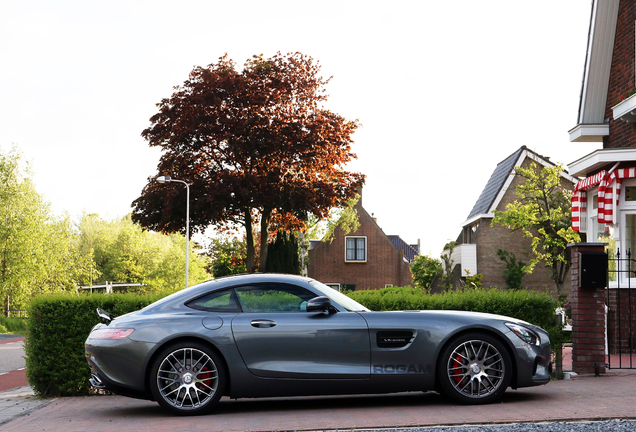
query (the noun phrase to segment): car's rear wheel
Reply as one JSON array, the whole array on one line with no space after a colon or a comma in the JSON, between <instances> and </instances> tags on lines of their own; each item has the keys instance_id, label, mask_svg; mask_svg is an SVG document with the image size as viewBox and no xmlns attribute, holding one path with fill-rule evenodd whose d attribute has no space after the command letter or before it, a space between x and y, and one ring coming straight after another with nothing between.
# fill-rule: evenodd
<instances>
[{"instance_id":1,"label":"car's rear wheel","mask_svg":"<svg viewBox=\"0 0 636 432\"><path fill-rule=\"evenodd\" d=\"M456 401L466 404L492 403L500 399L509 385L512 377L512 367L510 357L506 349L498 339L487 334L477 333L472 333L460 336L452 340L443 351L438 362L438 376L441 388L445 394Z\"/></svg>"},{"instance_id":2,"label":"car's rear wheel","mask_svg":"<svg viewBox=\"0 0 636 432\"><path fill-rule=\"evenodd\" d=\"M221 360L212 350L201 344L194 342L186 342L170 346L162 350L153 363L150 378L150 386L153 397L162 406L177 414L184 415L193 415L207 412L217 404L223 393L226 381L226 373Z\"/></svg>"}]
</instances>

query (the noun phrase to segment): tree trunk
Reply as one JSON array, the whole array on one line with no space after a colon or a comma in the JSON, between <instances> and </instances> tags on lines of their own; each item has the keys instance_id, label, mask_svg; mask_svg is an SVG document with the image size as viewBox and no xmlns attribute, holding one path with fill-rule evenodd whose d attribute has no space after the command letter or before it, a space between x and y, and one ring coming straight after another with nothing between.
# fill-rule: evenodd
<instances>
[{"instance_id":1,"label":"tree trunk","mask_svg":"<svg viewBox=\"0 0 636 432\"><path fill-rule=\"evenodd\" d=\"M301 275L306 277L308 274L306 263L305 259L307 251L305 243L304 234L305 233L301 230L299 233L299 239L301 247L300 261L301 269Z\"/></svg>"},{"instance_id":2,"label":"tree trunk","mask_svg":"<svg viewBox=\"0 0 636 432\"><path fill-rule=\"evenodd\" d=\"M261 219L261 246L259 267L259 271L263 273L267 271L266 264L267 260L268 244L268 229L272 211L272 209L266 208L262 210Z\"/></svg>"},{"instance_id":3,"label":"tree trunk","mask_svg":"<svg viewBox=\"0 0 636 432\"><path fill-rule=\"evenodd\" d=\"M255 252L253 234L251 215L250 209L245 209L245 218L246 240L246 268L248 273L255 273Z\"/></svg>"}]
</instances>

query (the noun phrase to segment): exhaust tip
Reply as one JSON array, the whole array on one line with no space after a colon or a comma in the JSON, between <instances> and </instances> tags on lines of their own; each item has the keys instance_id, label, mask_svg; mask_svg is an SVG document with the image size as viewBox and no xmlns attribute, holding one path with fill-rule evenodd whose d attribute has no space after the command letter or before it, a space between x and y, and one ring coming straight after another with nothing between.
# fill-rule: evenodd
<instances>
[{"instance_id":1,"label":"exhaust tip","mask_svg":"<svg viewBox=\"0 0 636 432\"><path fill-rule=\"evenodd\" d=\"M105 386L101 380L97 375L93 374L89 380L90 384L94 387L100 389L105 389Z\"/></svg>"}]
</instances>

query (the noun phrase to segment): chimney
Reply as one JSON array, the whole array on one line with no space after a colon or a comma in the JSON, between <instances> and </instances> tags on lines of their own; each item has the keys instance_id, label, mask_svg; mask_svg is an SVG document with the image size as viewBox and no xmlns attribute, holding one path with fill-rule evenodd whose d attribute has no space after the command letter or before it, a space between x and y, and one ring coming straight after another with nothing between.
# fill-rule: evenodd
<instances>
[{"instance_id":1,"label":"chimney","mask_svg":"<svg viewBox=\"0 0 636 432\"><path fill-rule=\"evenodd\" d=\"M362 206L362 188L361 186L357 188L356 187L356 192L359 196L359 199L357 204L360 206Z\"/></svg>"}]
</instances>

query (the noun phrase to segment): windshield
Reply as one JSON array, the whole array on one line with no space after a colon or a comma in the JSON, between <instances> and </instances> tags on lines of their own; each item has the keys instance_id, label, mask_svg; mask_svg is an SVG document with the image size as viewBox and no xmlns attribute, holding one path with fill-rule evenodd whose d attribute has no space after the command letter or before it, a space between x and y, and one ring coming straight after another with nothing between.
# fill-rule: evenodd
<instances>
[{"instance_id":1,"label":"windshield","mask_svg":"<svg viewBox=\"0 0 636 432\"><path fill-rule=\"evenodd\" d=\"M313 280L308 282L313 286L319 289L328 297L339 305L348 311L353 312L370 312L370 310L347 296L337 291L332 288L317 281Z\"/></svg>"}]
</instances>

